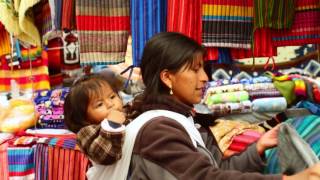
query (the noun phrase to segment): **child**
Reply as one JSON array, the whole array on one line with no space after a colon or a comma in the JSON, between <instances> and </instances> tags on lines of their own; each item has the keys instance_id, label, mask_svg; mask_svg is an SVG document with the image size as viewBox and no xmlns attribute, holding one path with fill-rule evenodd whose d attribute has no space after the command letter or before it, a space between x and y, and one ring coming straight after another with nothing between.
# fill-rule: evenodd
<instances>
[{"instance_id":1,"label":"child","mask_svg":"<svg viewBox=\"0 0 320 180\"><path fill-rule=\"evenodd\" d=\"M125 128L123 124L126 118L124 112L122 101L118 94L118 90L112 78L107 78L103 76L91 74L92 75L85 75L75 82L71 88L70 91L65 100L64 109L65 123L70 130L77 134L77 140L80 147L87 156L96 163L107 165L111 164L121 158L121 150L124 137L124 132Z\"/></svg>"}]
</instances>

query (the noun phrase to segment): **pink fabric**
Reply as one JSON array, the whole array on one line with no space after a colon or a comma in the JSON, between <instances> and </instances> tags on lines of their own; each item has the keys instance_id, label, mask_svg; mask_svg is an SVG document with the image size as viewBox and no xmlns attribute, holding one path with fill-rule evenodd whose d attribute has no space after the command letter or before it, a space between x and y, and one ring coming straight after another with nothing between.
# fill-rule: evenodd
<instances>
[{"instance_id":1,"label":"pink fabric","mask_svg":"<svg viewBox=\"0 0 320 180\"><path fill-rule=\"evenodd\" d=\"M5 143L0 145L0 179L3 180L8 180L9 178L9 176L8 171L9 173L8 166L8 157L7 153L8 143Z\"/></svg>"}]
</instances>

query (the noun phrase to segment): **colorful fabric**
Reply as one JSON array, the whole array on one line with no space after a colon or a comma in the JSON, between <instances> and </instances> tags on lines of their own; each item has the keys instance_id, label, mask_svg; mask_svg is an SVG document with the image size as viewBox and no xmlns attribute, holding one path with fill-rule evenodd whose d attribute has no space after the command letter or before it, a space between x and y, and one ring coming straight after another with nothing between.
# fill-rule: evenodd
<instances>
[{"instance_id":1,"label":"colorful fabric","mask_svg":"<svg viewBox=\"0 0 320 180\"><path fill-rule=\"evenodd\" d=\"M6 133L0 132L0 145L13 138L15 136L11 133Z\"/></svg>"},{"instance_id":2,"label":"colorful fabric","mask_svg":"<svg viewBox=\"0 0 320 180\"><path fill-rule=\"evenodd\" d=\"M303 170L311 167L320 161L311 148L308 143L305 142L291 125L285 122L285 123L281 124L279 129L278 140L278 148L279 160L281 168L282 173L288 175L292 175L302 171Z\"/></svg>"},{"instance_id":3,"label":"colorful fabric","mask_svg":"<svg viewBox=\"0 0 320 180\"><path fill-rule=\"evenodd\" d=\"M65 149L57 147L49 146L48 149L48 173L47 175L49 180L54 180L58 179L59 180L70 179L85 180L86 178L86 173L88 168L89 162L89 161L85 156L84 154L79 151L69 150L71 149Z\"/></svg>"},{"instance_id":4,"label":"colorful fabric","mask_svg":"<svg viewBox=\"0 0 320 180\"><path fill-rule=\"evenodd\" d=\"M254 24L255 28L270 27L268 28L279 29L289 29L291 26L293 21L295 9L295 0L254 0Z\"/></svg>"},{"instance_id":5,"label":"colorful fabric","mask_svg":"<svg viewBox=\"0 0 320 180\"><path fill-rule=\"evenodd\" d=\"M217 120L214 122L217 122L214 126L210 127L210 129L218 143L219 147L221 150L223 152L228 149L232 141L235 136L241 134L247 130L251 130L257 132L261 134L264 133L264 129L261 127L257 125L251 124L247 122L241 121L218 120Z\"/></svg>"},{"instance_id":6,"label":"colorful fabric","mask_svg":"<svg viewBox=\"0 0 320 180\"><path fill-rule=\"evenodd\" d=\"M76 11L77 29L79 33L80 51L80 65L104 65L121 63L125 61L125 57L130 27L129 6L129 0L118 0L114 1L104 0L78 0L76 3Z\"/></svg>"},{"instance_id":7,"label":"colorful fabric","mask_svg":"<svg viewBox=\"0 0 320 180\"><path fill-rule=\"evenodd\" d=\"M35 154L34 158L35 166L35 172L36 176L35 179L38 180L48 180L48 146L43 144L37 144L35 148Z\"/></svg>"},{"instance_id":8,"label":"colorful fabric","mask_svg":"<svg viewBox=\"0 0 320 180\"><path fill-rule=\"evenodd\" d=\"M36 5L34 6L32 10L33 10L35 17L35 24L36 24L41 36L43 41L41 42L45 43L48 38L49 38L50 34L54 29L52 21L51 12L50 6L48 1L41 1Z\"/></svg>"},{"instance_id":9,"label":"colorful fabric","mask_svg":"<svg viewBox=\"0 0 320 180\"><path fill-rule=\"evenodd\" d=\"M276 97L272 98L264 98L256 99L252 101L252 110L256 112L279 112L284 111L287 107L287 103L285 98L281 97Z\"/></svg>"},{"instance_id":10,"label":"colorful fabric","mask_svg":"<svg viewBox=\"0 0 320 180\"><path fill-rule=\"evenodd\" d=\"M202 30L203 28L202 39L203 45L209 47L222 47L243 48L247 49L251 48L251 44L253 29L253 0L236 0L224 1L204 0L202 6Z\"/></svg>"},{"instance_id":11,"label":"colorful fabric","mask_svg":"<svg viewBox=\"0 0 320 180\"><path fill-rule=\"evenodd\" d=\"M7 154L8 143L3 143L5 144L0 144L0 179L3 180L9 180L9 175L8 158L8 152Z\"/></svg>"},{"instance_id":12,"label":"colorful fabric","mask_svg":"<svg viewBox=\"0 0 320 180\"><path fill-rule=\"evenodd\" d=\"M272 97L281 97L281 93L278 90L274 88L274 89L258 90L248 91L250 98L250 100L253 100L261 98Z\"/></svg>"},{"instance_id":13,"label":"colorful fabric","mask_svg":"<svg viewBox=\"0 0 320 180\"><path fill-rule=\"evenodd\" d=\"M312 114L319 115L320 117L320 105L318 104L307 101L300 101L297 105L298 108L305 108L309 110Z\"/></svg>"},{"instance_id":14,"label":"colorful fabric","mask_svg":"<svg viewBox=\"0 0 320 180\"><path fill-rule=\"evenodd\" d=\"M222 116L230 114L247 113L248 113L252 111L251 108L252 104L251 101L242 101L238 103L232 103L218 104L214 104L208 107L210 111L211 111L213 115L218 116Z\"/></svg>"},{"instance_id":15,"label":"colorful fabric","mask_svg":"<svg viewBox=\"0 0 320 180\"><path fill-rule=\"evenodd\" d=\"M202 31L201 8L202 1L200 0L168 0L167 2L168 6L167 25L167 31L170 32L178 32L183 34L195 40L199 43L201 44L202 41L201 36Z\"/></svg>"},{"instance_id":16,"label":"colorful fabric","mask_svg":"<svg viewBox=\"0 0 320 180\"><path fill-rule=\"evenodd\" d=\"M19 84L20 90L28 90L26 89L41 90L50 89L49 79L48 72L47 61L43 60L41 65L37 67L33 67L32 70L28 69L10 70L9 66L2 66L2 69L0 69L0 91L4 91L6 92L10 91L10 80L14 80ZM2 59L2 63L6 61Z\"/></svg>"},{"instance_id":17,"label":"colorful fabric","mask_svg":"<svg viewBox=\"0 0 320 180\"><path fill-rule=\"evenodd\" d=\"M228 150L230 150L234 152L232 155L239 153L243 151L251 144L255 142L260 138L262 134L256 131L248 130L247 130L241 134L237 135L233 138L232 142L229 147ZM227 156L225 154L225 157L229 157L231 155Z\"/></svg>"},{"instance_id":18,"label":"colorful fabric","mask_svg":"<svg viewBox=\"0 0 320 180\"><path fill-rule=\"evenodd\" d=\"M11 52L10 40L8 32L7 32L1 22L0 23L0 57L7 54L10 54ZM1 68L1 63L0 66Z\"/></svg>"},{"instance_id":19,"label":"colorful fabric","mask_svg":"<svg viewBox=\"0 0 320 180\"><path fill-rule=\"evenodd\" d=\"M293 79L293 81L295 85L294 92L297 97L305 98L307 97L306 86L305 82L301 79Z\"/></svg>"},{"instance_id":20,"label":"colorful fabric","mask_svg":"<svg viewBox=\"0 0 320 180\"><path fill-rule=\"evenodd\" d=\"M207 100L206 98L205 103L209 106L213 105L214 104L224 103L233 102L239 102L249 100L249 95L247 91L236 91L238 92L233 92L217 94L213 94L207 97Z\"/></svg>"},{"instance_id":21,"label":"colorful fabric","mask_svg":"<svg viewBox=\"0 0 320 180\"><path fill-rule=\"evenodd\" d=\"M273 33L272 39L275 46L288 46L310 44L316 44L320 43L320 35L319 31L320 27L320 5L318 0L296 0L296 4L295 11L294 20L291 28L286 30L280 30Z\"/></svg>"},{"instance_id":22,"label":"colorful fabric","mask_svg":"<svg viewBox=\"0 0 320 180\"><path fill-rule=\"evenodd\" d=\"M141 62L141 58L145 44L152 36L160 32L166 31L167 2L162 0L131 0L130 7L131 5L131 30L132 38L133 64L135 67L139 66Z\"/></svg>"},{"instance_id":23,"label":"colorful fabric","mask_svg":"<svg viewBox=\"0 0 320 180\"><path fill-rule=\"evenodd\" d=\"M266 90L271 90L275 89L275 85L274 87L273 83L255 83L253 84L245 84L244 86L244 90L251 92L250 91Z\"/></svg>"},{"instance_id":24,"label":"colorful fabric","mask_svg":"<svg viewBox=\"0 0 320 180\"><path fill-rule=\"evenodd\" d=\"M301 117L289 119L286 122L294 127L295 129L301 137L302 138L308 143L313 150L317 157L320 158L320 127L320 116L310 115L308 116ZM272 148L274 149L267 150L266 153L267 165L265 169L265 173L268 174L276 174L281 173L281 171L278 156L278 152L277 148Z\"/></svg>"},{"instance_id":25,"label":"colorful fabric","mask_svg":"<svg viewBox=\"0 0 320 180\"><path fill-rule=\"evenodd\" d=\"M26 179L34 179L35 177L35 164L33 160L34 160L34 146L32 147L8 147L7 152L8 150L8 161L9 175L9 179L13 178L19 179L17 178Z\"/></svg>"},{"instance_id":26,"label":"colorful fabric","mask_svg":"<svg viewBox=\"0 0 320 180\"><path fill-rule=\"evenodd\" d=\"M209 87L207 91L207 94L217 94L221 93L230 92L240 91L244 90L244 85L242 84L233 84L231 85L226 85L213 87Z\"/></svg>"}]
</instances>

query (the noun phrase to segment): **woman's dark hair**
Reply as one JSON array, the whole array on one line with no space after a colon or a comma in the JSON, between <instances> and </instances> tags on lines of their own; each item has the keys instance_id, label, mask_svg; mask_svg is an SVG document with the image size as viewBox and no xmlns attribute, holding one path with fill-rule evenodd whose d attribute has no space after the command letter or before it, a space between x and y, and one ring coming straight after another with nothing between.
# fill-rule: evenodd
<instances>
[{"instance_id":1,"label":"woman's dark hair","mask_svg":"<svg viewBox=\"0 0 320 180\"><path fill-rule=\"evenodd\" d=\"M76 133L83 127L92 124L87 119L87 109L90 102L90 98L94 96L99 96L103 94L103 88L108 85L110 86L115 93L118 93L118 90L114 84L114 80L97 74L91 74L89 75L84 75L79 79L75 81L68 94L65 100L64 107L64 120L66 125L68 129Z\"/></svg>"},{"instance_id":2,"label":"woman's dark hair","mask_svg":"<svg viewBox=\"0 0 320 180\"><path fill-rule=\"evenodd\" d=\"M168 96L170 89L161 81L160 76L160 72L166 69L173 73L178 72L186 64L188 69L188 67L192 66L196 55L200 53L200 54L204 55L206 52L202 46L192 39L186 36L179 33L171 32L164 32L154 35L146 44L143 53L140 67L143 81L145 85L145 89L143 93L138 97L136 97L133 103L132 110L130 110L131 118L133 118L140 114L144 111L142 106L149 103L160 103L164 99L163 96Z\"/></svg>"}]
</instances>

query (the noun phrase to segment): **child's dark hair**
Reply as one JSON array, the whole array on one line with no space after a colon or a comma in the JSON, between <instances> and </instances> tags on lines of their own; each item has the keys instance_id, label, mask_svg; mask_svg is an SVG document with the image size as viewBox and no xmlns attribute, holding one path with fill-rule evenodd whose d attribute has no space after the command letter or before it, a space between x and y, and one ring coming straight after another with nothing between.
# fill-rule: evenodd
<instances>
[{"instance_id":1,"label":"child's dark hair","mask_svg":"<svg viewBox=\"0 0 320 180\"><path fill-rule=\"evenodd\" d=\"M96 74L92 74L88 75L83 75L80 79L76 80L70 90L70 91L65 100L64 107L64 120L67 128L73 132L77 133L81 128L91 124L87 119L87 108L90 102L90 98L93 96L98 96L103 94L103 87L109 85L116 94L118 94L118 90L114 83L114 79L109 78Z\"/></svg>"}]
</instances>

